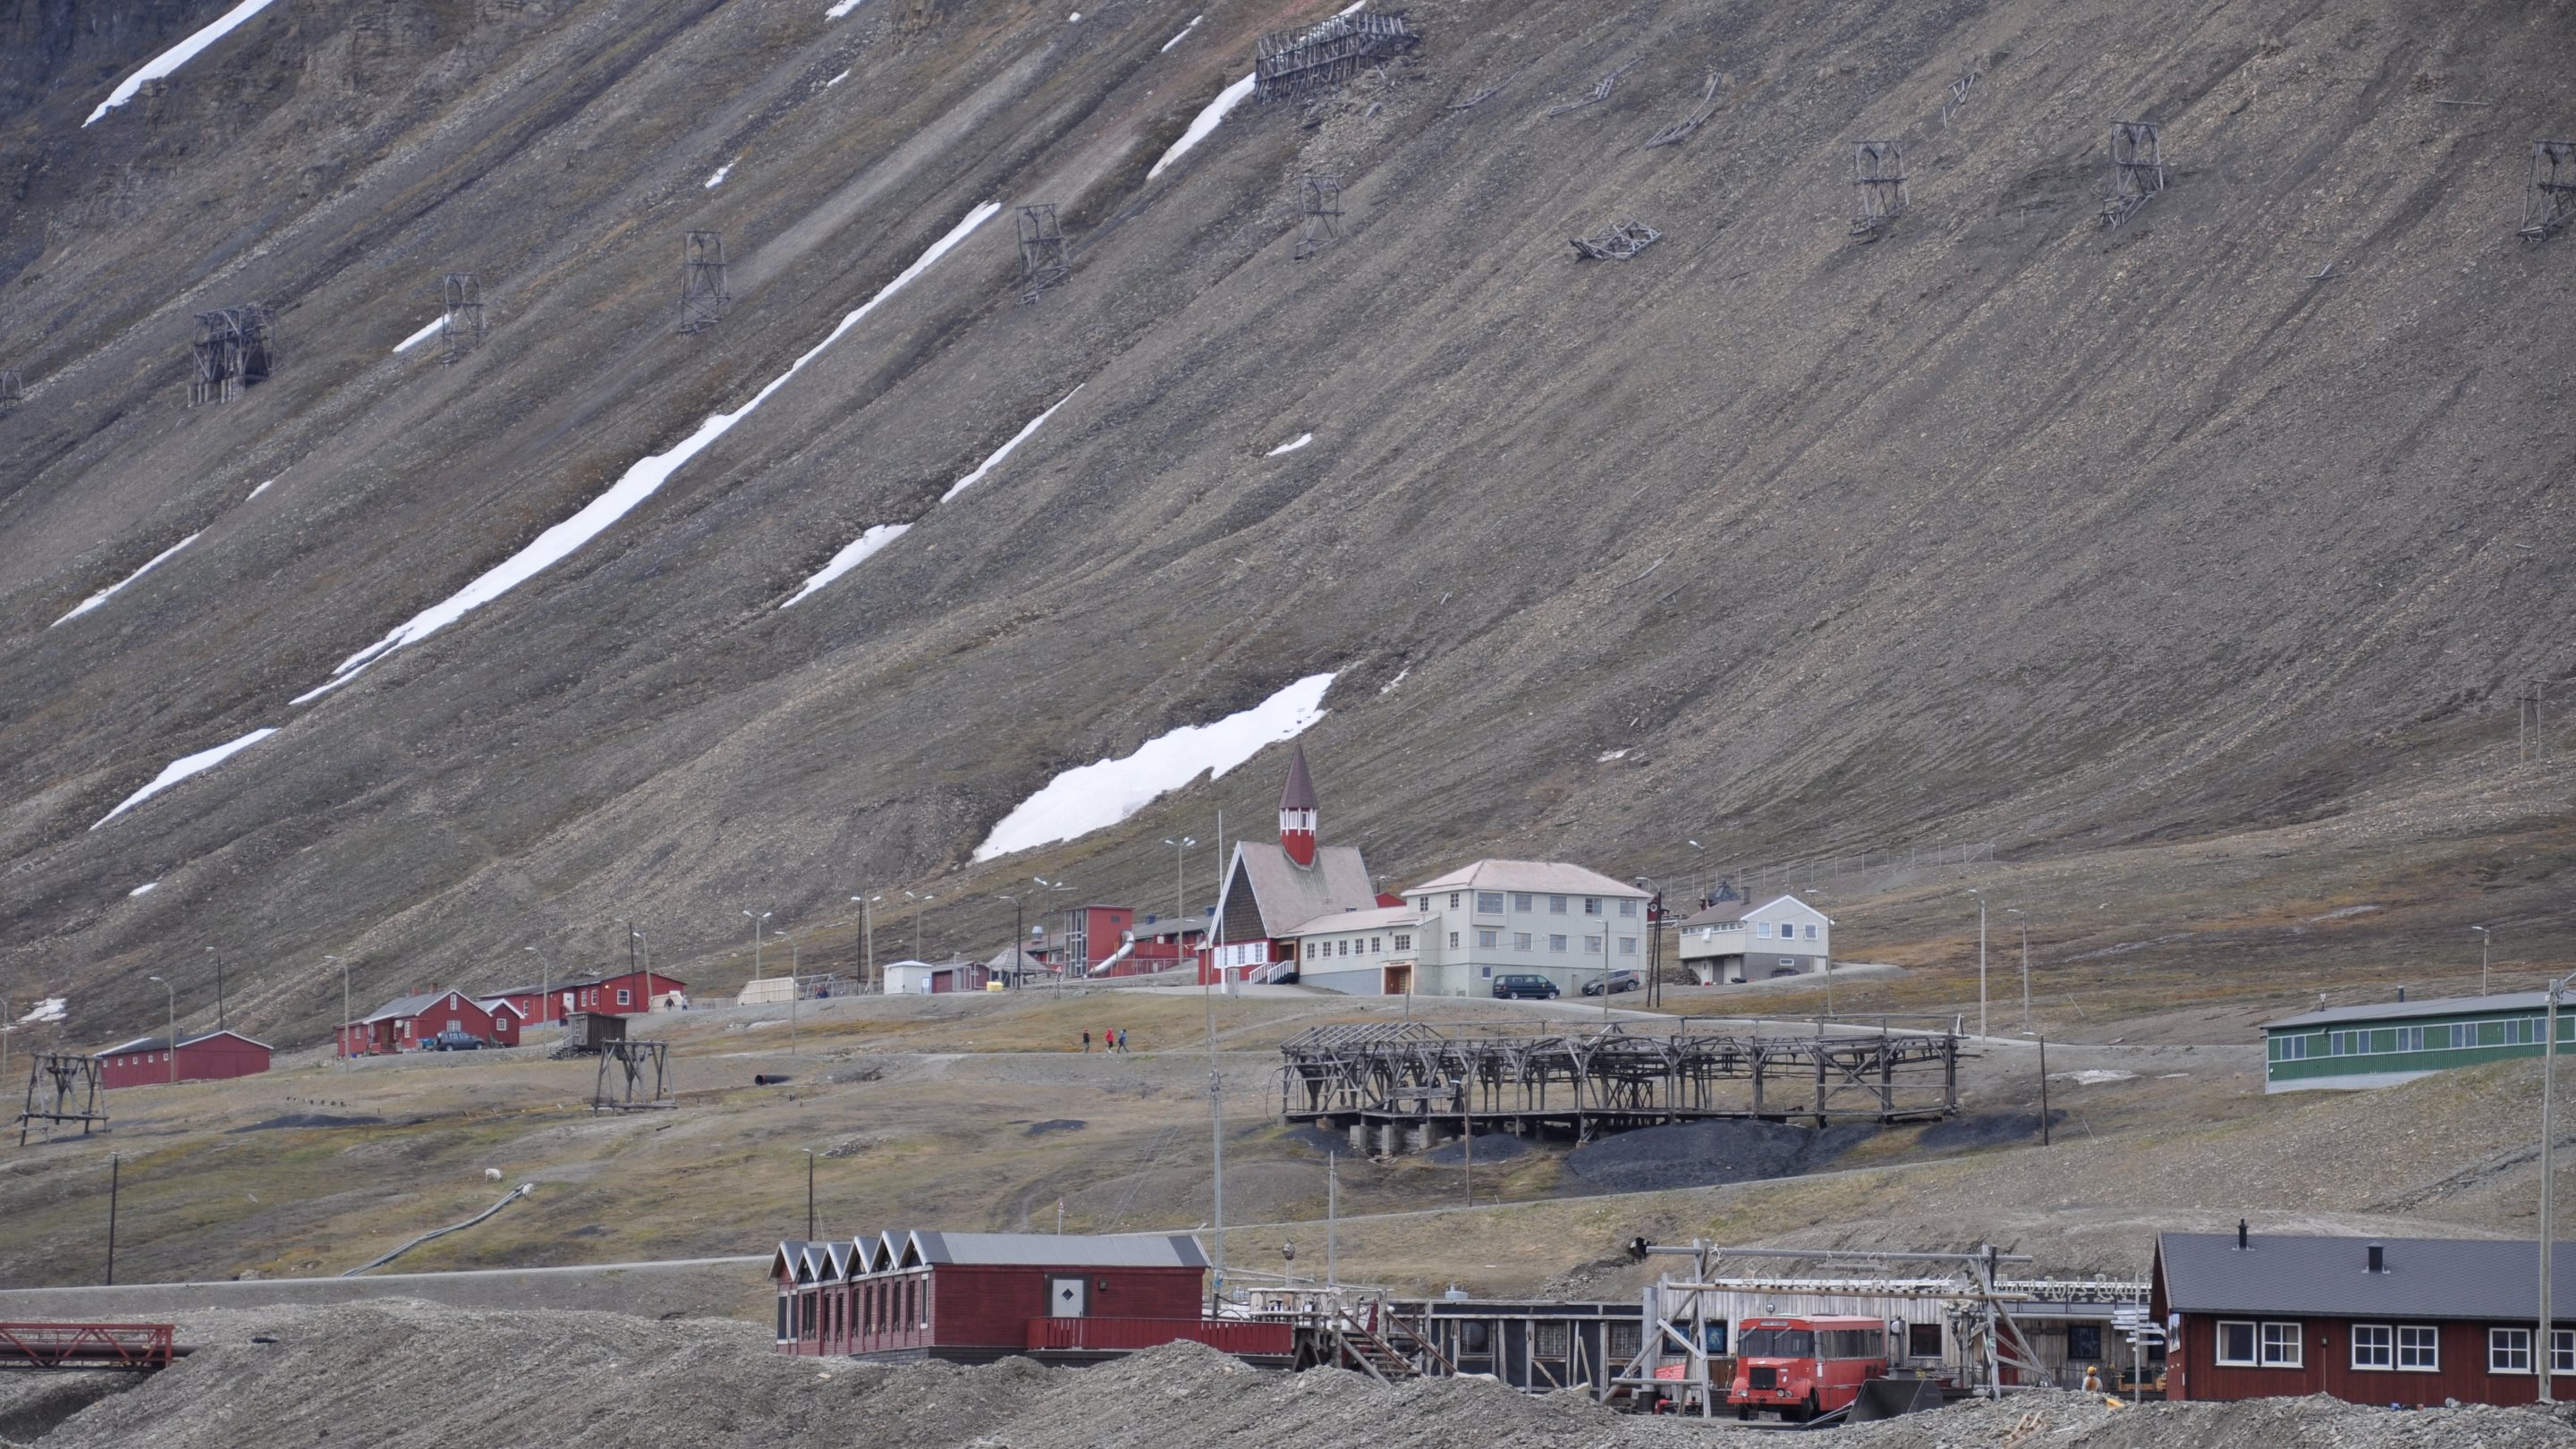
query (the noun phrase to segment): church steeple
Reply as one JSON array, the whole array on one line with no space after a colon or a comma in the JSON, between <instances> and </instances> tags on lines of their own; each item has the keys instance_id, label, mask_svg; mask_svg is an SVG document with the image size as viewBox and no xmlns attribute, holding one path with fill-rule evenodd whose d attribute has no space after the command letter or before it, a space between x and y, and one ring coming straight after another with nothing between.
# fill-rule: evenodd
<instances>
[{"instance_id":1,"label":"church steeple","mask_svg":"<svg viewBox=\"0 0 2576 1449\"><path fill-rule=\"evenodd\" d=\"M1287 778L1280 801L1280 836L1283 847L1293 862L1301 867L1310 867L1315 863L1317 846L1317 800L1301 745L1294 747Z\"/></svg>"}]
</instances>

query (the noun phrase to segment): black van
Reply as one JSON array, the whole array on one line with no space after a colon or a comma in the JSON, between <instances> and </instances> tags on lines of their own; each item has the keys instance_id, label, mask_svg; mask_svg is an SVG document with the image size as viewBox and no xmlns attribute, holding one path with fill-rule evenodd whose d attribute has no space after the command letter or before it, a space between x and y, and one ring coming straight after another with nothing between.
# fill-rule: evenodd
<instances>
[{"instance_id":1,"label":"black van","mask_svg":"<svg viewBox=\"0 0 2576 1449\"><path fill-rule=\"evenodd\" d=\"M1561 995L1559 987L1547 977L1534 974L1505 974L1493 978L1492 997L1500 999L1555 999Z\"/></svg>"}]
</instances>

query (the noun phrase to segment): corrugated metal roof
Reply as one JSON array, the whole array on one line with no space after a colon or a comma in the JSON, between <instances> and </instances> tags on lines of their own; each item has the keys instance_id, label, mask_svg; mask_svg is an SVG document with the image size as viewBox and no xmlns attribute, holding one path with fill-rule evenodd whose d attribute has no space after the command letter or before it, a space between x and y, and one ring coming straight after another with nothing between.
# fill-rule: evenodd
<instances>
[{"instance_id":1,"label":"corrugated metal roof","mask_svg":"<svg viewBox=\"0 0 2576 1449\"><path fill-rule=\"evenodd\" d=\"M2188 1313L2232 1313L2364 1317L2529 1320L2537 1313L2537 1242L2529 1240L2451 1240L2252 1234L2249 1249L2238 1250L2234 1234L2166 1234L2158 1236L2159 1264L2170 1310ZM2576 1310L2576 1244L2559 1243L2553 1257L2553 1302ZM2386 1272L2367 1272L2367 1246L2382 1245Z\"/></svg>"},{"instance_id":2,"label":"corrugated metal roof","mask_svg":"<svg viewBox=\"0 0 2576 1449\"><path fill-rule=\"evenodd\" d=\"M1412 887L1403 893L1411 897L1426 892L1477 889L1575 894L1646 899L1648 892L1573 863L1484 859Z\"/></svg>"},{"instance_id":3,"label":"corrugated metal roof","mask_svg":"<svg viewBox=\"0 0 2576 1449\"><path fill-rule=\"evenodd\" d=\"M1376 894L1359 848L1348 846L1320 846L1313 867L1298 867L1277 841L1236 843L1234 868L1228 874L1229 892L1238 869L1251 887L1265 937L1285 938L1300 924L1347 907L1375 908Z\"/></svg>"},{"instance_id":4,"label":"corrugated metal roof","mask_svg":"<svg viewBox=\"0 0 2576 1449\"><path fill-rule=\"evenodd\" d=\"M2468 997L2439 998L2422 1001L2393 1002L2323 1009L2265 1023L2263 1030L2311 1027L2357 1021L2536 1011L2546 1006L2545 992L2526 992ZM2569 1011L2571 1003L2562 1000L2561 1012Z\"/></svg>"},{"instance_id":5,"label":"corrugated metal roof","mask_svg":"<svg viewBox=\"0 0 2576 1449\"><path fill-rule=\"evenodd\" d=\"M395 999L361 1020L361 1025L397 1017L416 1017L423 1014L433 1005L450 996L455 996L462 1002L473 1002L474 998L468 993L447 988Z\"/></svg>"},{"instance_id":6,"label":"corrugated metal roof","mask_svg":"<svg viewBox=\"0 0 2576 1449\"><path fill-rule=\"evenodd\" d=\"M933 1264L1035 1266L1205 1268L1208 1263L1194 1239L1185 1235L1099 1236L1040 1234L950 1233L919 1231L912 1234L926 1260Z\"/></svg>"},{"instance_id":7,"label":"corrugated metal roof","mask_svg":"<svg viewBox=\"0 0 2576 1449\"><path fill-rule=\"evenodd\" d=\"M1349 910L1323 915L1294 928L1287 934L1295 936L1341 931L1370 930L1419 925L1420 914L1410 906Z\"/></svg>"}]
</instances>

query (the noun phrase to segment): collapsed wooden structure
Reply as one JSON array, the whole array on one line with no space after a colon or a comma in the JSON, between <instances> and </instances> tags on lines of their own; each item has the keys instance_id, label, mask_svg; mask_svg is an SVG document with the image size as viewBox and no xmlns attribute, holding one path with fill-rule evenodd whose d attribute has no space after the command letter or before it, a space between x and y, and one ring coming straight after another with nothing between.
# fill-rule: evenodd
<instances>
[{"instance_id":1,"label":"collapsed wooden structure","mask_svg":"<svg viewBox=\"0 0 2576 1449\"><path fill-rule=\"evenodd\" d=\"M1414 1022L1314 1027L1283 1045L1281 1100L1285 1120L1347 1128L1355 1150L1390 1154L1485 1129L1588 1139L1601 1133L1702 1119L1886 1123L1937 1119L1957 1112L1960 1036L1946 1017L1929 1029L1898 1029L1893 1018L1877 1018L1874 1030L1767 1036L1743 1029L1704 1029L1683 1017L1674 1028L1647 1030L1619 1023L1578 1031L1441 1028Z\"/></svg>"},{"instance_id":2,"label":"collapsed wooden structure","mask_svg":"<svg viewBox=\"0 0 2576 1449\"><path fill-rule=\"evenodd\" d=\"M77 1124L83 1137L108 1121L108 1112L101 1095L100 1067L97 1057L70 1053L38 1053L32 1056L23 1109L16 1119L20 1128L19 1146L25 1146L34 1124L43 1122L45 1139L51 1140L57 1128Z\"/></svg>"},{"instance_id":3,"label":"collapsed wooden structure","mask_svg":"<svg viewBox=\"0 0 2576 1449\"><path fill-rule=\"evenodd\" d=\"M197 336L192 348L194 371L191 387L191 405L237 400L245 387L268 379L275 363L269 310L260 304L243 304L196 315Z\"/></svg>"},{"instance_id":4,"label":"collapsed wooden structure","mask_svg":"<svg viewBox=\"0 0 2576 1449\"><path fill-rule=\"evenodd\" d=\"M1402 12L1361 11L1331 16L1314 24L1261 36L1256 43L1255 99L1262 102L1298 98L1347 83L1365 67L1413 45L1419 38Z\"/></svg>"}]
</instances>

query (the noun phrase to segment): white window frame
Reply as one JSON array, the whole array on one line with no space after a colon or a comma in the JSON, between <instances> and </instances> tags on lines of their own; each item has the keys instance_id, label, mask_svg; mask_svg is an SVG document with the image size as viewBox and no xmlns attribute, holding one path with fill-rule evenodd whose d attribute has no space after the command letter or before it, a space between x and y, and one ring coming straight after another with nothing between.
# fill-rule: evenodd
<instances>
[{"instance_id":1,"label":"white window frame","mask_svg":"<svg viewBox=\"0 0 2576 1449\"><path fill-rule=\"evenodd\" d=\"M1638 954L1638 938L1631 936L1621 936L1619 940L1619 951L1622 956L1632 957Z\"/></svg>"},{"instance_id":2,"label":"white window frame","mask_svg":"<svg viewBox=\"0 0 2576 1449\"><path fill-rule=\"evenodd\" d=\"M1449 948L1458 949L1460 945L1460 932L1450 930L1447 934Z\"/></svg>"},{"instance_id":3,"label":"white window frame","mask_svg":"<svg viewBox=\"0 0 2576 1449\"><path fill-rule=\"evenodd\" d=\"M2397 1347L2396 1364L2401 1371L2420 1372L2440 1372L2440 1333L2437 1325L2399 1325L2397 1329ZM2576 1349L2576 1335L2571 1335L2571 1349Z\"/></svg>"},{"instance_id":4,"label":"white window frame","mask_svg":"<svg viewBox=\"0 0 2576 1449\"><path fill-rule=\"evenodd\" d=\"M1500 949L1500 931L1492 928L1478 928L1477 932L1479 949Z\"/></svg>"},{"instance_id":5,"label":"white window frame","mask_svg":"<svg viewBox=\"0 0 2576 1449\"><path fill-rule=\"evenodd\" d=\"M2253 1320L2222 1320L2215 1323L2213 1348L2215 1364L2224 1367L2259 1367L2259 1324ZM2230 1357L2228 1346L2229 1331L2232 1327L2245 1330L2246 1355L2240 1357Z\"/></svg>"},{"instance_id":6,"label":"white window frame","mask_svg":"<svg viewBox=\"0 0 2576 1449\"><path fill-rule=\"evenodd\" d=\"M1399 933L1393 936L1395 952L1405 952L1412 949L1412 936L1408 933Z\"/></svg>"},{"instance_id":7,"label":"white window frame","mask_svg":"<svg viewBox=\"0 0 2576 1449\"><path fill-rule=\"evenodd\" d=\"M1512 896L1512 910L1524 913L1534 912L1535 907L1535 898L1532 892L1514 892Z\"/></svg>"},{"instance_id":8,"label":"white window frame","mask_svg":"<svg viewBox=\"0 0 2576 1449\"><path fill-rule=\"evenodd\" d=\"M2328 1055L2337 1057L2367 1054L2368 1033L2366 1029L2335 1030L2328 1034Z\"/></svg>"},{"instance_id":9,"label":"white window frame","mask_svg":"<svg viewBox=\"0 0 2576 1449\"><path fill-rule=\"evenodd\" d=\"M2551 1372L2553 1376L2566 1375L2576 1375L2576 1330L2552 1328L2551 1337Z\"/></svg>"},{"instance_id":10,"label":"white window frame","mask_svg":"<svg viewBox=\"0 0 2576 1449\"><path fill-rule=\"evenodd\" d=\"M2487 1341L2487 1371L2491 1374L2532 1374L2532 1327L2489 1327ZM2512 1366L2507 1360L2518 1355L2522 1366Z\"/></svg>"},{"instance_id":11,"label":"white window frame","mask_svg":"<svg viewBox=\"0 0 2576 1449\"><path fill-rule=\"evenodd\" d=\"M1598 917L1603 914L1601 899L1596 897L1584 897L1583 902L1583 914L1589 917Z\"/></svg>"},{"instance_id":12,"label":"white window frame","mask_svg":"<svg viewBox=\"0 0 2576 1449\"><path fill-rule=\"evenodd\" d=\"M1804 937L1808 940L1818 940L1819 927L1814 924L1809 924L1804 927Z\"/></svg>"},{"instance_id":13,"label":"white window frame","mask_svg":"<svg viewBox=\"0 0 2576 1449\"><path fill-rule=\"evenodd\" d=\"M2295 1321L2263 1321L2258 1331L2258 1353L2265 1368L2304 1368L2304 1337L2303 1324Z\"/></svg>"},{"instance_id":14,"label":"white window frame","mask_svg":"<svg viewBox=\"0 0 2576 1449\"><path fill-rule=\"evenodd\" d=\"M1603 938L1598 936L1585 936L1584 941L1583 953L1588 957L1597 957L1603 954L1602 944Z\"/></svg>"},{"instance_id":15,"label":"white window frame","mask_svg":"<svg viewBox=\"0 0 2576 1449\"><path fill-rule=\"evenodd\" d=\"M1619 916L1631 918L1636 916L1638 902L1633 899L1622 898L1619 903Z\"/></svg>"},{"instance_id":16,"label":"white window frame","mask_svg":"<svg viewBox=\"0 0 2576 1449\"><path fill-rule=\"evenodd\" d=\"M1563 895L1550 895L1548 913L1554 915L1563 915L1568 913L1568 898Z\"/></svg>"},{"instance_id":17,"label":"white window frame","mask_svg":"<svg viewBox=\"0 0 2576 1449\"><path fill-rule=\"evenodd\" d=\"M2394 1029L2393 1050L2400 1053L2424 1051L2424 1029L2419 1026L2398 1027Z\"/></svg>"},{"instance_id":18,"label":"white window frame","mask_svg":"<svg viewBox=\"0 0 2576 1449\"><path fill-rule=\"evenodd\" d=\"M1499 891L1479 891L1477 893L1476 914L1503 914L1505 895Z\"/></svg>"},{"instance_id":19,"label":"white window frame","mask_svg":"<svg viewBox=\"0 0 2576 1449\"><path fill-rule=\"evenodd\" d=\"M1526 952L1533 950L1533 935L1528 932L1515 932L1514 937L1514 950Z\"/></svg>"},{"instance_id":20,"label":"white window frame","mask_svg":"<svg viewBox=\"0 0 2576 1449\"><path fill-rule=\"evenodd\" d=\"M2293 1033L2280 1036L2275 1038L2281 1048L2274 1061L2298 1061L2308 1059L2309 1035Z\"/></svg>"},{"instance_id":21,"label":"white window frame","mask_svg":"<svg viewBox=\"0 0 2576 1449\"><path fill-rule=\"evenodd\" d=\"M2395 1330L2393 1325L2356 1323L2350 1326L2350 1367L2356 1371L2393 1371L2395 1367Z\"/></svg>"},{"instance_id":22,"label":"white window frame","mask_svg":"<svg viewBox=\"0 0 2576 1449\"><path fill-rule=\"evenodd\" d=\"M1548 937L1549 943L1548 950L1552 953L1564 953L1567 949L1567 936L1559 934L1552 934Z\"/></svg>"}]
</instances>

